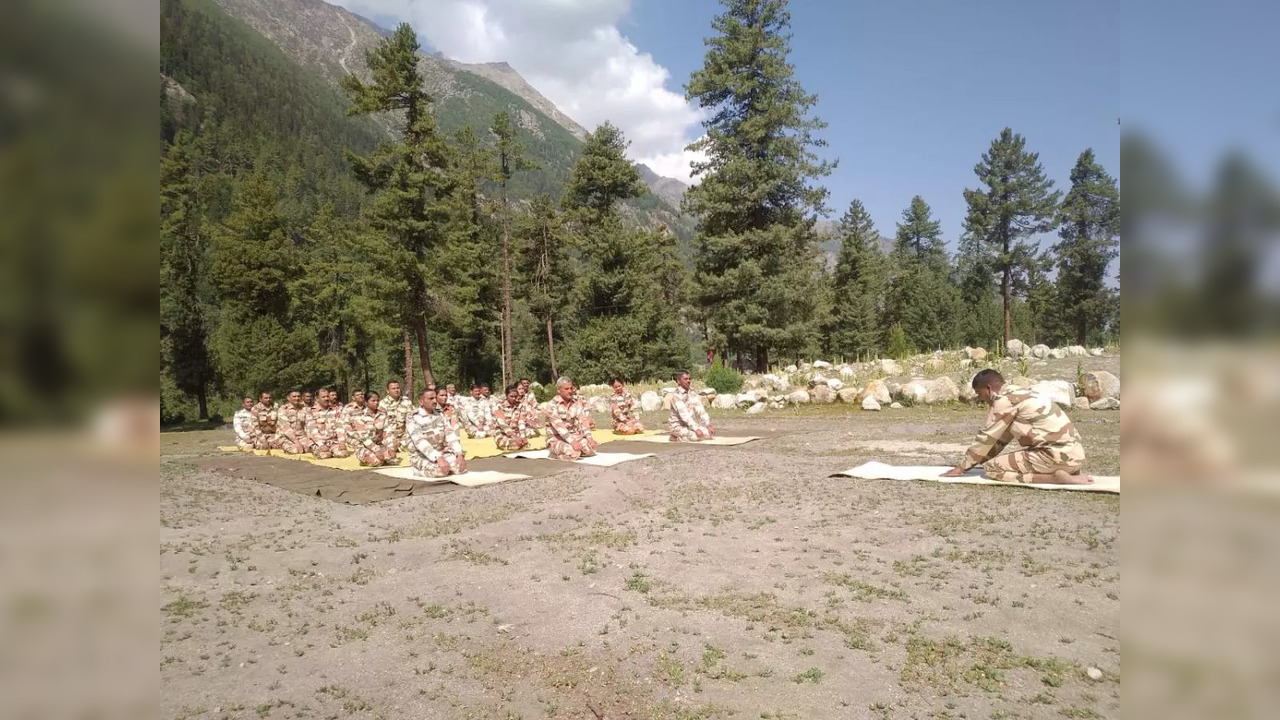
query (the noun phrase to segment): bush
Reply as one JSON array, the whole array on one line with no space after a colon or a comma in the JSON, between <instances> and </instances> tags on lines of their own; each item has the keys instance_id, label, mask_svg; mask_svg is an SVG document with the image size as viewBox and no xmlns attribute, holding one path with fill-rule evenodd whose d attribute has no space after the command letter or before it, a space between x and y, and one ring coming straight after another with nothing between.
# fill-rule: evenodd
<instances>
[{"instance_id":1,"label":"bush","mask_svg":"<svg viewBox=\"0 0 1280 720\"><path fill-rule=\"evenodd\" d=\"M556 390L555 387L547 385L530 388L539 404L547 402L554 398L556 394Z\"/></svg>"},{"instance_id":2,"label":"bush","mask_svg":"<svg viewBox=\"0 0 1280 720\"><path fill-rule=\"evenodd\" d=\"M718 362L706 372L705 384L714 389L720 394L736 393L741 390L744 380L743 375L734 369L725 367L722 363Z\"/></svg>"},{"instance_id":3,"label":"bush","mask_svg":"<svg viewBox=\"0 0 1280 720\"><path fill-rule=\"evenodd\" d=\"M889 358L901 360L906 358L912 354L912 349L907 342L905 332L900 325L895 324L889 331L886 354Z\"/></svg>"}]
</instances>

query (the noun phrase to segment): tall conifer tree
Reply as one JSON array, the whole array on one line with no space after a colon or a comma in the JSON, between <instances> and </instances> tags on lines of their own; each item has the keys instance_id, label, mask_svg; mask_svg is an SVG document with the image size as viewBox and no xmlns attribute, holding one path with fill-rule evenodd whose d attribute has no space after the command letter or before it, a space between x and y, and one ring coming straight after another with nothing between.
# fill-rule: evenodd
<instances>
[{"instance_id":1,"label":"tall conifer tree","mask_svg":"<svg viewBox=\"0 0 1280 720\"><path fill-rule=\"evenodd\" d=\"M1059 242L1052 247L1056 254L1058 274L1056 296L1062 320L1069 328L1076 344L1082 345L1100 339L1099 332L1112 313L1115 299L1106 282L1109 266L1118 255L1120 220L1119 192L1116 182L1097 162L1091 149L1086 149L1079 157L1071 173L1071 186L1059 212Z\"/></svg>"},{"instance_id":2,"label":"tall conifer tree","mask_svg":"<svg viewBox=\"0 0 1280 720\"><path fill-rule=\"evenodd\" d=\"M882 348L881 311L887 282L885 260L879 246L879 235L870 216L860 200L854 199L836 229L840 244L832 277L833 324L829 332L829 351L853 357L874 353Z\"/></svg>"}]
</instances>

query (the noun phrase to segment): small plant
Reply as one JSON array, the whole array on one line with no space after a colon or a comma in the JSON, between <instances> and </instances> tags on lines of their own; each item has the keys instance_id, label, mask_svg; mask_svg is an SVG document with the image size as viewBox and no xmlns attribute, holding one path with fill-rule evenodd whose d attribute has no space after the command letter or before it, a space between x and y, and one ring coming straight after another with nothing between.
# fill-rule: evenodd
<instances>
[{"instance_id":1,"label":"small plant","mask_svg":"<svg viewBox=\"0 0 1280 720\"><path fill-rule=\"evenodd\" d=\"M904 329L900 324L896 324L888 331L886 355L891 358L899 360L903 360L912 354L912 348L908 345Z\"/></svg>"},{"instance_id":2,"label":"small plant","mask_svg":"<svg viewBox=\"0 0 1280 720\"><path fill-rule=\"evenodd\" d=\"M724 366L720 360L706 372L705 384L714 389L720 394L737 393L743 386L743 375L734 369Z\"/></svg>"},{"instance_id":3,"label":"small plant","mask_svg":"<svg viewBox=\"0 0 1280 720\"><path fill-rule=\"evenodd\" d=\"M816 683L820 682L824 675L822 670L815 668L811 668L798 674L792 678L795 683L800 684L807 682Z\"/></svg>"},{"instance_id":4,"label":"small plant","mask_svg":"<svg viewBox=\"0 0 1280 720\"><path fill-rule=\"evenodd\" d=\"M1018 365L1019 369L1019 374L1023 377L1027 377L1029 372L1029 366L1025 357L1019 359Z\"/></svg>"}]
</instances>

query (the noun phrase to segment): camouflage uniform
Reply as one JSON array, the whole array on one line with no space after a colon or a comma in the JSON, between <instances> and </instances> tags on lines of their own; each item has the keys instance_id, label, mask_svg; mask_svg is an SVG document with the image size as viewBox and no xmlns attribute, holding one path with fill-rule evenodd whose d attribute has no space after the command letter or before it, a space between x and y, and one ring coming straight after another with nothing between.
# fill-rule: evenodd
<instances>
[{"instance_id":1,"label":"camouflage uniform","mask_svg":"<svg viewBox=\"0 0 1280 720\"><path fill-rule=\"evenodd\" d=\"M276 407L264 405L259 401L252 409L253 421L257 431L254 443L254 448L260 450L280 449L281 444L276 434L278 421L278 411Z\"/></svg>"},{"instance_id":2,"label":"camouflage uniform","mask_svg":"<svg viewBox=\"0 0 1280 720\"><path fill-rule=\"evenodd\" d=\"M974 443L966 452L960 467L965 471L981 464L989 478L1007 482L1035 482L1030 474L1050 474L1059 469L1074 475L1084 466L1085 454L1081 439L1069 417L1048 397L1021 387L1005 386L996 393L984 427L978 434ZM1004 455L998 454L1011 442L1016 440L1021 449Z\"/></svg>"},{"instance_id":3,"label":"camouflage uniform","mask_svg":"<svg viewBox=\"0 0 1280 720\"><path fill-rule=\"evenodd\" d=\"M493 432L493 423L488 403L482 398L474 398L467 397L458 399L457 410L459 418L470 437L475 438L482 438L489 437Z\"/></svg>"},{"instance_id":4,"label":"camouflage uniform","mask_svg":"<svg viewBox=\"0 0 1280 720\"><path fill-rule=\"evenodd\" d=\"M492 413L493 427L493 434L497 447L505 451L518 450L528 446L528 437L525 424L525 410L521 403L511 404L503 401L494 408Z\"/></svg>"},{"instance_id":5,"label":"camouflage uniform","mask_svg":"<svg viewBox=\"0 0 1280 720\"><path fill-rule=\"evenodd\" d=\"M389 397L382 398L379 406L380 410L386 413L386 428L395 440L397 449L405 447L406 427L407 418L414 412L414 407L408 398L402 395L399 401L393 400Z\"/></svg>"},{"instance_id":6,"label":"camouflage uniform","mask_svg":"<svg viewBox=\"0 0 1280 720\"><path fill-rule=\"evenodd\" d=\"M699 396L696 392L678 387L670 395L669 433L672 440L694 442L708 439L713 436L709 416Z\"/></svg>"},{"instance_id":7,"label":"camouflage uniform","mask_svg":"<svg viewBox=\"0 0 1280 720\"><path fill-rule=\"evenodd\" d=\"M621 394L614 394L611 398L610 408L614 433L628 435L643 432L643 428L636 408L638 403L634 397L626 390Z\"/></svg>"},{"instance_id":8,"label":"camouflage uniform","mask_svg":"<svg viewBox=\"0 0 1280 720\"><path fill-rule=\"evenodd\" d=\"M525 432L526 437L535 437L539 435L539 429L541 425L541 421L538 401L531 388L520 402L521 408L524 416Z\"/></svg>"},{"instance_id":9,"label":"camouflage uniform","mask_svg":"<svg viewBox=\"0 0 1280 720\"><path fill-rule=\"evenodd\" d=\"M343 410L336 407L328 407L313 411L307 429L307 434L312 444L312 452L317 459L340 458L346 457L351 454L346 445L346 430L342 420Z\"/></svg>"},{"instance_id":10,"label":"camouflage uniform","mask_svg":"<svg viewBox=\"0 0 1280 720\"><path fill-rule=\"evenodd\" d=\"M351 418L350 431L348 441L361 465L375 466L396 461L396 446L394 438L387 430L387 414L380 409L375 414L366 408L364 412Z\"/></svg>"},{"instance_id":11,"label":"camouflage uniform","mask_svg":"<svg viewBox=\"0 0 1280 720\"><path fill-rule=\"evenodd\" d=\"M420 408L408 418L407 429L410 462L416 473L429 478L439 478L447 475L465 472L464 454L456 424L447 416L441 413L430 413ZM450 470L443 472L438 464L442 458Z\"/></svg>"},{"instance_id":12,"label":"camouflage uniform","mask_svg":"<svg viewBox=\"0 0 1280 720\"><path fill-rule=\"evenodd\" d=\"M558 396L545 405L543 411L547 420L548 436L548 447L551 459L576 460L582 457L594 456L597 443L590 434L590 415L585 403L578 400L565 400ZM572 446L575 442L581 446L580 451Z\"/></svg>"},{"instance_id":13,"label":"camouflage uniform","mask_svg":"<svg viewBox=\"0 0 1280 720\"><path fill-rule=\"evenodd\" d=\"M233 415L233 429L235 433L237 447L242 450L250 450L254 448L257 438L257 424L252 411L242 408Z\"/></svg>"},{"instance_id":14,"label":"camouflage uniform","mask_svg":"<svg viewBox=\"0 0 1280 720\"><path fill-rule=\"evenodd\" d=\"M309 407L286 404L278 410L277 434L276 439L278 445L285 453L300 454L310 452L312 443L307 435L307 426L311 412Z\"/></svg>"}]
</instances>

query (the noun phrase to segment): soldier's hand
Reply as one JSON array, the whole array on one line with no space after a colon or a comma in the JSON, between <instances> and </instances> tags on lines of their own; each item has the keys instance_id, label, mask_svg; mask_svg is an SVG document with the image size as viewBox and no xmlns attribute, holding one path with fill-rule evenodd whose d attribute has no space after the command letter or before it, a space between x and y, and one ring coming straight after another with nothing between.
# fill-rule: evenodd
<instances>
[{"instance_id":1,"label":"soldier's hand","mask_svg":"<svg viewBox=\"0 0 1280 720\"><path fill-rule=\"evenodd\" d=\"M941 477L957 477L961 476L965 474L966 470L958 466L942 473Z\"/></svg>"}]
</instances>

